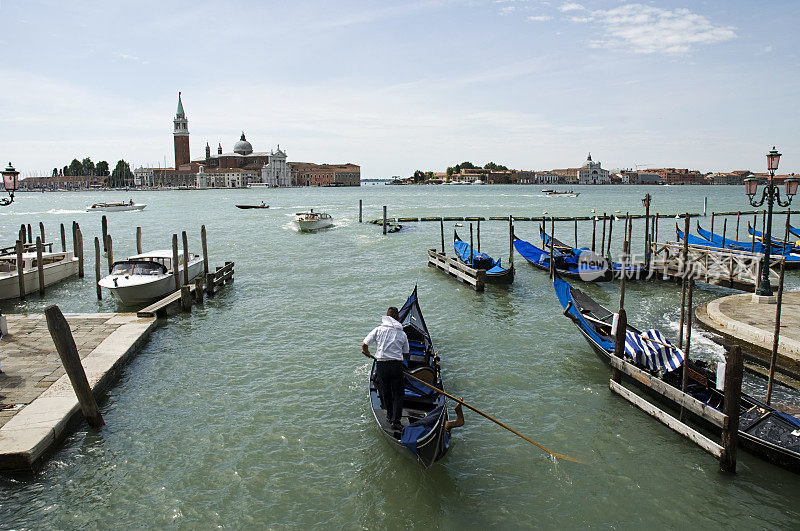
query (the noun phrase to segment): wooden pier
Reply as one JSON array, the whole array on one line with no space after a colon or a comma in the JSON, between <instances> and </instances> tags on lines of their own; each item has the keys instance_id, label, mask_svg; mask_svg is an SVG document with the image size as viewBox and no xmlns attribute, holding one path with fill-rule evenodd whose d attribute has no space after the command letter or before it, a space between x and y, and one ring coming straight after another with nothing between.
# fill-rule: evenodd
<instances>
[{"instance_id":1,"label":"wooden pier","mask_svg":"<svg viewBox=\"0 0 800 531\"><path fill-rule=\"evenodd\" d=\"M481 269L474 269L462 263L454 257L449 257L442 253L437 252L436 249L429 249L428 254L428 267L435 267L448 274L470 285L476 291L483 291L485 287L486 271Z\"/></svg>"}]
</instances>

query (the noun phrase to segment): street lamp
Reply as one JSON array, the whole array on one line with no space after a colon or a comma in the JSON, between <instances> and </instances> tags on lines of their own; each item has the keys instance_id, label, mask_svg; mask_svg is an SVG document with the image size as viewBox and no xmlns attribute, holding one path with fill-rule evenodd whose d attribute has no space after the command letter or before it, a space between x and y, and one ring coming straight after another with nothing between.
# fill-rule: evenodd
<instances>
[{"instance_id":1,"label":"street lamp","mask_svg":"<svg viewBox=\"0 0 800 531\"><path fill-rule=\"evenodd\" d=\"M14 193L17 189L19 171L18 173L14 168L9 161L8 167L2 172L4 188L11 198L7 199L0 199L0 206L6 206L12 204L14 197Z\"/></svg>"},{"instance_id":2,"label":"street lamp","mask_svg":"<svg viewBox=\"0 0 800 531\"><path fill-rule=\"evenodd\" d=\"M779 188L774 182L774 176L779 164L781 155L774 147L767 155L767 168L770 175L769 179L763 190L761 200L754 201L758 186L758 180L754 178L745 179L745 190L751 205L755 207L761 207L766 200L768 208L767 210L766 231L762 236L762 244L764 248L764 256L761 271L761 279L755 293L760 296L772 296L772 291L769 279L769 260L771 256L770 246L772 241L771 236L773 203L777 202L780 207L788 207L791 203L793 196L797 193L799 181L792 176L785 180L786 201L781 200Z\"/></svg>"}]
</instances>

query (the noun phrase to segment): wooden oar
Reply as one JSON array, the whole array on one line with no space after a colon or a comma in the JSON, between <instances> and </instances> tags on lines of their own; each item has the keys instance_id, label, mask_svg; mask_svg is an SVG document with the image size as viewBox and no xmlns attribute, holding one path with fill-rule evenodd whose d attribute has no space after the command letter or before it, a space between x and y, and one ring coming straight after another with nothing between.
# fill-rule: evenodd
<instances>
[{"instance_id":1,"label":"wooden oar","mask_svg":"<svg viewBox=\"0 0 800 531\"><path fill-rule=\"evenodd\" d=\"M403 372L405 376L414 380L441 394L479 414L485 418L497 424L553 456L560 459L574 462L583 463L581 460L552 451L527 437L500 421L492 417L480 410L458 398L455 397L404 370ZM370 354L365 354L369 357L377 361L374 355Z\"/></svg>"}]
</instances>

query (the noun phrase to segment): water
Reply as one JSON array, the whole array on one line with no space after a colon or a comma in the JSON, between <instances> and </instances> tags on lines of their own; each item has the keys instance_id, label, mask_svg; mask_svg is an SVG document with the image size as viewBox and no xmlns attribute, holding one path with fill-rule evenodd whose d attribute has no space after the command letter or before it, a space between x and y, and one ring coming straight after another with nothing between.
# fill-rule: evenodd
<instances>
[{"instance_id":1,"label":"water","mask_svg":"<svg viewBox=\"0 0 800 531\"><path fill-rule=\"evenodd\" d=\"M211 264L236 261L236 282L189 315L173 314L125 369L101 406L108 426L95 433L81 425L32 478L0 478L0 528L209 527L496 527L523 528L729 526L780 528L797 526L800 477L739 451L738 476L723 476L710 456L608 391L609 374L561 311L545 275L517 258L517 276L511 287L490 286L481 294L426 265L426 249L440 246L439 223L408 223L400 233L383 236L379 226L358 223L358 199L364 199L365 219L378 218L385 203L391 216L480 215L590 215L590 210L641 213L644 192L653 194L653 212L702 212L703 197L709 196L709 210L748 209L742 187L579 187L579 198L542 197L537 186L397 187L368 185L355 189L236 190L19 194L13 206L0 209L0 246L12 244L20 224L44 222L50 239L57 239L58 223L80 222L88 255L85 279L66 282L24 302L3 301L5 312L40 312L52 302L69 312L119 311L109 296L96 302L93 284L93 238L100 234L100 214L82 212L91 202L132 199L149 204L143 212L107 214L116 258L135 253L135 226L143 226L144 249L169 248L173 231L188 230L191 250L199 249L199 225L207 225ZM360 353L360 341L390 305L400 305L418 282L421 306L441 357L447 389L549 448L585 460L586 464L557 462L533 446L468 411L447 458L425 471L389 446L373 424L365 389L369 363ZM673 283L629 283L626 301L630 321L641 327L657 326L674 338L681 292ZM299 234L291 227L291 213L311 207L333 214L337 227L315 234ZM481 223L481 249L496 256L509 254L506 223ZM616 283L584 288L605 305L614 308L618 295ZM692 348L703 358L720 349L696 328ZM700 284L694 295L697 304L733 292ZM537 223L517 222L517 235L537 242ZM765 382L746 376L745 389L763 397ZM800 404L799 396L779 386L775 401ZM237 210L234 203L270 203L270 210ZM572 225L556 225L556 236L572 242ZM660 220L659 235L672 235L674 220ZM581 222L579 240L591 239L591 222ZM445 241L450 253L454 223L446 223ZM618 249L623 223L616 223L613 248ZM466 221L459 235L470 237Z\"/></svg>"}]
</instances>

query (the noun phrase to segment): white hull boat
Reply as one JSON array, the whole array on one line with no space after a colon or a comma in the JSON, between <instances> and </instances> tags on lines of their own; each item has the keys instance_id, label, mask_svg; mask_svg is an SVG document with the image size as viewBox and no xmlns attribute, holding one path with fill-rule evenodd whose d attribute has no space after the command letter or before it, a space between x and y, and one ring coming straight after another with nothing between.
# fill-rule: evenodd
<instances>
[{"instance_id":1,"label":"white hull boat","mask_svg":"<svg viewBox=\"0 0 800 531\"><path fill-rule=\"evenodd\" d=\"M304 232L310 232L333 226L332 218L329 214L314 212L313 209L308 212L300 212L295 215L294 222L297 226L299 231Z\"/></svg>"},{"instance_id":2,"label":"white hull boat","mask_svg":"<svg viewBox=\"0 0 800 531\"><path fill-rule=\"evenodd\" d=\"M52 285L78 273L78 260L70 250L66 252L46 252L42 254L44 281L45 287ZM16 254L0 255L0 300L20 297L19 281L17 269ZM39 280L37 258L37 252L27 252L22 255L23 265L24 295L39 291Z\"/></svg>"},{"instance_id":3,"label":"white hull boat","mask_svg":"<svg viewBox=\"0 0 800 531\"><path fill-rule=\"evenodd\" d=\"M86 208L86 212L101 211L107 212L124 211L135 211L144 209L147 205L134 203L131 201L127 203L114 202L112 203L96 203Z\"/></svg>"},{"instance_id":4,"label":"white hull boat","mask_svg":"<svg viewBox=\"0 0 800 531\"><path fill-rule=\"evenodd\" d=\"M130 306L146 304L161 298L177 290L176 284L172 269L172 250L158 250L129 257L125 260L116 262L112 265L111 273L98 282L100 286L109 289L113 298L125 306ZM202 256L190 254L188 261L188 267L189 279L192 280L203 272L203 260ZM179 275L182 283L184 263L182 251L178 251L178 258Z\"/></svg>"}]
</instances>

